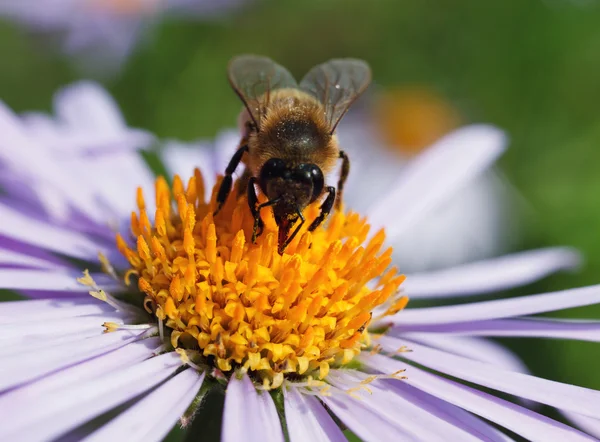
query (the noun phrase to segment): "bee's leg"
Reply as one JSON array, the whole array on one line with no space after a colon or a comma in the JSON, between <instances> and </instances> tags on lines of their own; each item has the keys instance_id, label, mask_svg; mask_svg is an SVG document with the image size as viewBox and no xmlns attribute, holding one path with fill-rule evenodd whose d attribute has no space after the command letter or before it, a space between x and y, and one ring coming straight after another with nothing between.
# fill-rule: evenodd
<instances>
[{"instance_id":1,"label":"bee's leg","mask_svg":"<svg viewBox=\"0 0 600 442\"><path fill-rule=\"evenodd\" d=\"M232 175L239 164L240 163L244 153L248 151L248 146L245 144L239 148L232 157L226 169L224 177L219 188L216 200L217 206L215 211L213 215L217 214L226 200L231 190L233 180Z\"/></svg>"},{"instance_id":2,"label":"bee's leg","mask_svg":"<svg viewBox=\"0 0 600 442\"><path fill-rule=\"evenodd\" d=\"M285 249L294 238L297 234L305 222L305 219L303 215L301 210L297 207L296 209L296 213L300 219L300 223L298 225L280 248L280 254L282 254Z\"/></svg>"},{"instance_id":3,"label":"bee's leg","mask_svg":"<svg viewBox=\"0 0 600 442\"><path fill-rule=\"evenodd\" d=\"M237 195L238 197L246 193L249 183L250 177L251 179L251 174L250 170L246 167L236 183L236 189Z\"/></svg>"},{"instance_id":4,"label":"bee's leg","mask_svg":"<svg viewBox=\"0 0 600 442\"><path fill-rule=\"evenodd\" d=\"M323 203L320 208L320 212L319 216L315 219L309 227L308 230L311 231L315 230L319 225L323 222L330 212L334 204L336 197L336 192L335 188L331 186L326 186L325 190L328 194L328 195Z\"/></svg>"},{"instance_id":5,"label":"bee's leg","mask_svg":"<svg viewBox=\"0 0 600 442\"><path fill-rule=\"evenodd\" d=\"M255 185L256 179L255 177L251 177L248 182L247 191L247 196L248 204L252 214L254 221L252 240L253 244L255 242L257 237L261 234L264 228L264 223L260 216L260 206L257 207L258 203L258 198L256 192Z\"/></svg>"},{"instance_id":6,"label":"bee's leg","mask_svg":"<svg viewBox=\"0 0 600 442\"><path fill-rule=\"evenodd\" d=\"M341 173L338 181L337 190L337 198L335 204L336 210L339 210L341 206L344 186L350 171L350 161L348 155L344 151L340 151L339 156L342 160L342 164Z\"/></svg>"},{"instance_id":7,"label":"bee's leg","mask_svg":"<svg viewBox=\"0 0 600 442\"><path fill-rule=\"evenodd\" d=\"M260 216L260 210L265 207L271 206L279 202L279 198L274 199L258 205L258 200L255 188L256 178L251 176L248 183L247 193L248 197L248 202L254 221L252 240L253 244L255 242L257 237L261 235L264 228L264 223Z\"/></svg>"}]
</instances>

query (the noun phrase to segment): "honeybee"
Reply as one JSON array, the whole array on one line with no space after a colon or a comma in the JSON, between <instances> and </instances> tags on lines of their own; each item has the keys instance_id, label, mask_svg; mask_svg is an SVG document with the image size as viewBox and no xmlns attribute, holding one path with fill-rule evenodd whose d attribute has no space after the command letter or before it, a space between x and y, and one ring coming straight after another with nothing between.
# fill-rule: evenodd
<instances>
[{"instance_id":1,"label":"honeybee","mask_svg":"<svg viewBox=\"0 0 600 442\"><path fill-rule=\"evenodd\" d=\"M232 87L245 105L239 119L242 135L239 147L229 162L217 195L216 215L225 202L232 188L232 175L241 161L246 167L239 181L238 193L247 192L248 202L254 221L252 242L262 233L264 225L259 212L264 207L271 207L278 227L278 251L281 255L305 222L303 211L309 204L321 199L320 214L309 226L308 231L316 229L326 218L334 206L338 209L341 203L344 184L349 174L350 164L348 156L339 148L335 131L338 124L351 105L367 87L371 80L371 71L366 62L356 59L334 59L314 67L307 73L299 84L285 68L264 56L242 55L233 58L228 65L228 77ZM339 159L343 160L337 188L326 185L325 176L332 171ZM259 205L256 185L268 199ZM291 229L298 220L300 221L290 235Z\"/></svg>"}]
</instances>

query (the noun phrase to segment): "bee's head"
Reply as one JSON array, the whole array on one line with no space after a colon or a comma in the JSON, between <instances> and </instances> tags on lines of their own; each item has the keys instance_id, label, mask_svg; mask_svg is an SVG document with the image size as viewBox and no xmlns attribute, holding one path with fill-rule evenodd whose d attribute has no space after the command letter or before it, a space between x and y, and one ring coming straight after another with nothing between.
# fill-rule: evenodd
<instances>
[{"instance_id":1,"label":"bee's head","mask_svg":"<svg viewBox=\"0 0 600 442\"><path fill-rule=\"evenodd\" d=\"M277 200L273 207L276 219L291 218L297 218L297 211L302 211L307 205L315 201L322 193L324 186L324 177L322 171L317 165L310 163L304 163L290 166L284 160L277 158L270 158L261 169L259 179L259 185L270 201Z\"/></svg>"}]
</instances>

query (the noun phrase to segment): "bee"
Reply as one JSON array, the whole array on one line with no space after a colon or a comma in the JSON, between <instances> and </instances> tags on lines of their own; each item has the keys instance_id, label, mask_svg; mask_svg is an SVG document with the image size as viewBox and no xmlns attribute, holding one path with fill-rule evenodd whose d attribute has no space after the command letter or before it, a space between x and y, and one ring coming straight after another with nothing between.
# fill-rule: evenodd
<instances>
[{"instance_id":1,"label":"bee","mask_svg":"<svg viewBox=\"0 0 600 442\"><path fill-rule=\"evenodd\" d=\"M334 59L312 68L298 84L288 70L265 56L242 55L233 58L228 65L228 75L231 86L245 106L238 118L242 134L239 146L229 163L217 194L216 214L225 202L232 188L232 175L241 161L246 167L238 183L238 194L245 192L254 221L252 242L262 233L264 225L259 212L264 207L271 207L278 229L278 251L281 255L294 238L305 222L303 211L311 202L321 201L319 214L307 229L312 232L324 221L334 206L339 209L342 199L343 188L350 169L349 157L339 148L335 129L349 108L368 86L371 80L371 71L366 62L356 59ZM342 162L337 188L326 185L325 177L333 170L340 158ZM259 205L256 186L268 199ZM297 226L290 232L299 219Z\"/></svg>"}]
</instances>

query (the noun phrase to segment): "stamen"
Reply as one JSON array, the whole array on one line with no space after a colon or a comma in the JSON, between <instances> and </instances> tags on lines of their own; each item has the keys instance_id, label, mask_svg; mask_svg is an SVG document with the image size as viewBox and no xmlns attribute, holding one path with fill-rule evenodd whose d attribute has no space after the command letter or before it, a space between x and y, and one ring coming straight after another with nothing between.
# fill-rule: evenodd
<instances>
[{"instance_id":1,"label":"stamen","mask_svg":"<svg viewBox=\"0 0 600 442\"><path fill-rule=\"evenodd\" d=\"M102 270L114 279L119 281L119 278L114 268L108 259L103 253L99 253L98 255Z\"/></svg>"},{"instance_id":2,"label":"stamen","mask_svg":"<svg viewBox=\"0 0 600 442\"><path fill-rule=\"evenodd\" d=\"M385 379L404 380L408 378L402 375L406 370L399 370L390 374L383 374L371 375L355 370L351 371L347 370L339 370L327 378L328 382L332 385L334 393L342 393L347 394L354 398L359 400L361 399L360 395L356 395L357 392L365 392L372 395L372 390L367 386L375 381ZM347 388L348 385L354 385L353 387Z\"/></svg>"},{"instance_id":3,"label":"stamen","mask_svg":"<svg viewBox=\"0 0 600 442\"><path fill-rule=\"evenodd\" d=\"M313 379L312 376L308 376L305 381L284 381L283 386L284 390L294 388L300 389L303 394L321 396L328 396L330 395L329 391L331 387L327 382Z\"/></svg>"},{"instance_id":4,"label":"stamen","mask_svg":"<svg viewBox=\"0 0 600 442\"><path fill-rule=\"evenodd\" d=\"M214 366L215 375L230 376L236 371L248 372L263 389L279 388L293 378L295 386L301 385L304 378L307 388L324 388L331 368L345 366L370 344L368 329L374 308L385 309L381 317L404 308L407 297L395 298L403 278L395 269L386 270L391 260L391 248L380 254L385 238L382 230L366 242L369 225L356 214L337 212L331 215L328 223L312 232L305 231L319 213L318 205L309 206L304 213L307 222L282 256L277 252L277 226L268 207L261 212L266 227L254 245L251 241L254 221L245 198L232 195L213 220L216 190L208 203L204 201L204 186L201 174L197 169L187 183L175 175L171 191L163 178L158 178L155 187L157 208L154 225L149 224L143 192L137 194L138 215L132 216L131 231L137 241L135 247L130 247L121 236L117 236L117 245L132 267L125 275L126 284L133 273L138 276L138 288L145 294L144 308L157 318L159 335L189 360L190 350ZM381 277L374 291L365 284L375 277Z\"/></svg>"},{"instance_id":5,"label":"stamen","mask_svg":"<svg viewBox=\"0 0 600 442\"><path fill-rule=\"evenodd\" d=\"M152 352L152 355L157 356L169 350L169 346L167 344L163 344L158 347Z\"/></svg>"},{"instance_id":6,"label":"stamen","mask_svg":"<svg viewBox=\"0 0 600 442\"><path fill-rule=\"evenodd\" d=\"M88 270L85 268L83 277L77 278L77 281L81 284L92 288L93 290L89 291L90 295L99 300L107 303L117 310L135 315L139 314L139 310L133 306L118 300L99 287L91 276Z\"/></svg>"},{"instance_id":7,"label":"stamen","mask_svg":"<svg viewBox=\"0 0 600 442\"><path fill-rule=\"evenodd\" d=\"M164 341L164 326L163 319L160 317L158 317L158 327L159 335L160 339Z\"/></svg>"},{"instance_id":8,"label":"stamen","mask_svg":"<svg viewBox=\"0 0 600 442\"><path fill-rule=\"evenodd\" d=\"M192 361L189 356L192 352L179 348L178 348L174 350L179 354L181 359L184 364L188 365L193 368L200 372L206 371L201 367L193 362Z\"/></svg>"},{"instance_id":9,"label":"stamen","mask_svg":"<svg viewBox=\"0 0 600 442\"><path fill-rule=\"evenodd\" d=\"M113 322L106 322L101 325L106 328L105 332L113 332L117 330L147 330L153 328L157 328L150 324L121 324Z\"/></svg>"}]
</instances>

